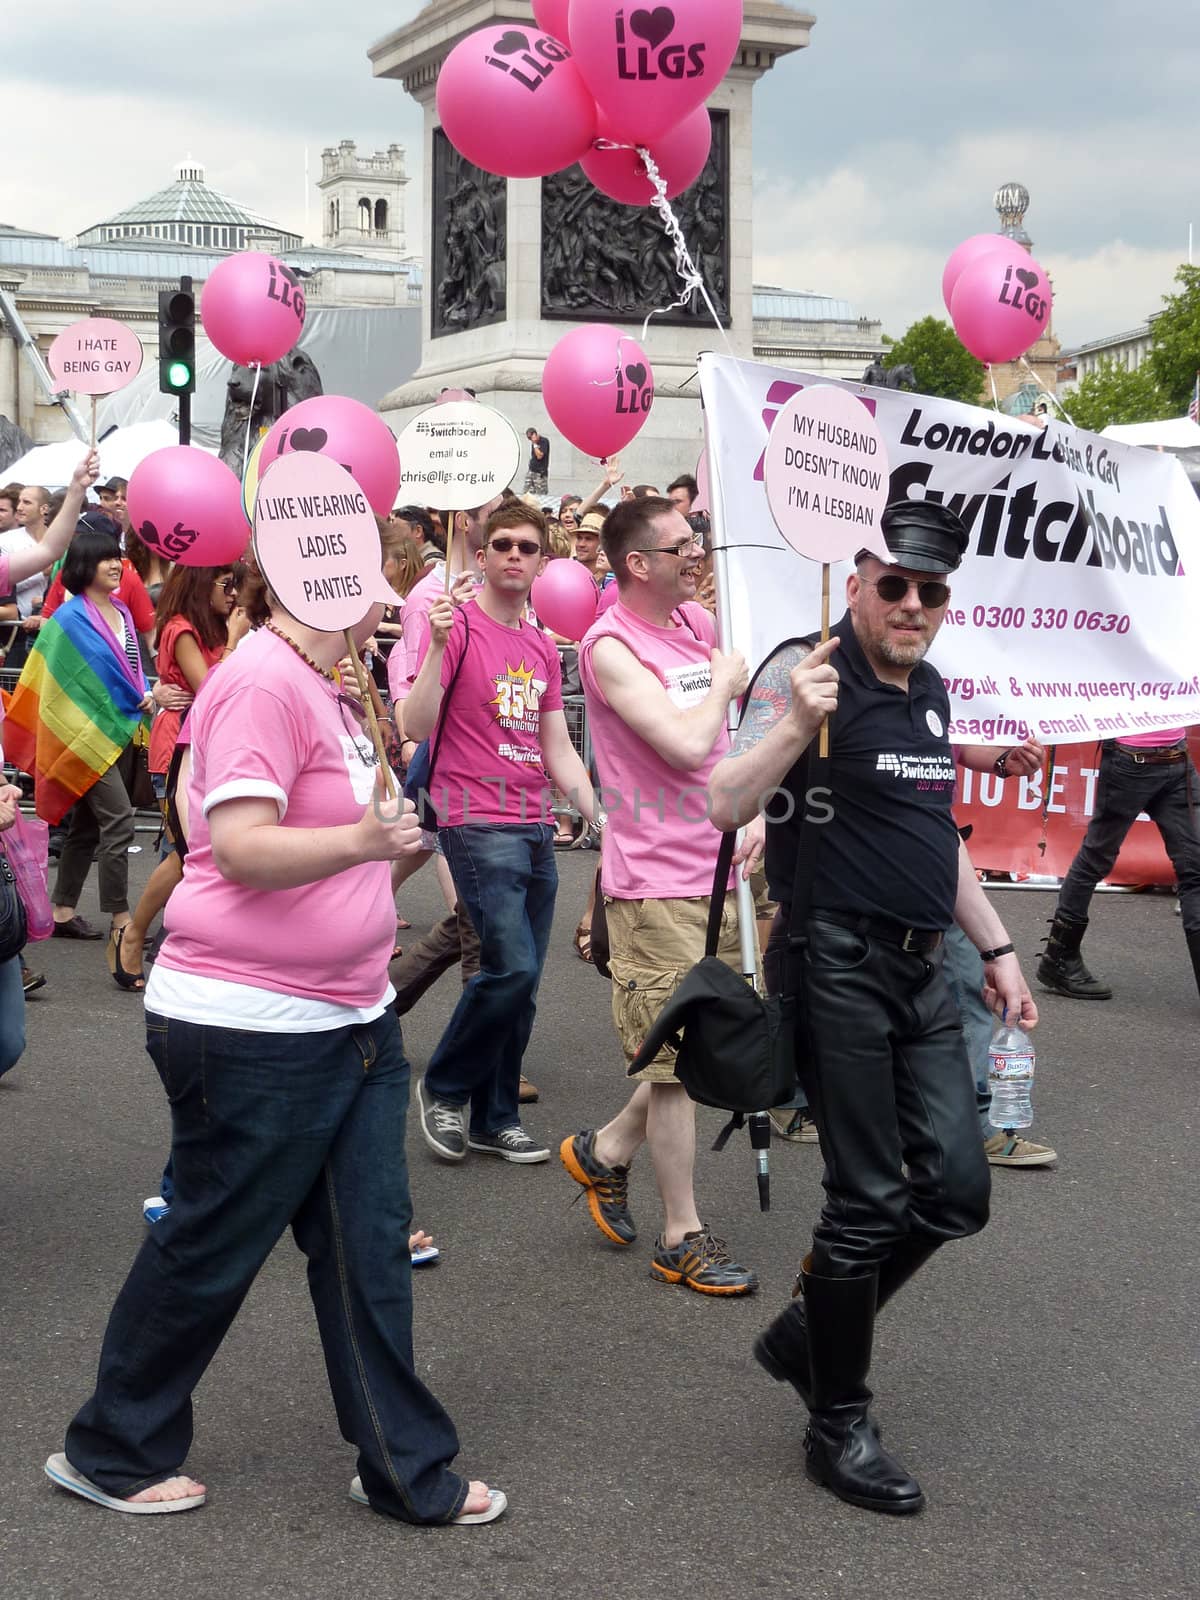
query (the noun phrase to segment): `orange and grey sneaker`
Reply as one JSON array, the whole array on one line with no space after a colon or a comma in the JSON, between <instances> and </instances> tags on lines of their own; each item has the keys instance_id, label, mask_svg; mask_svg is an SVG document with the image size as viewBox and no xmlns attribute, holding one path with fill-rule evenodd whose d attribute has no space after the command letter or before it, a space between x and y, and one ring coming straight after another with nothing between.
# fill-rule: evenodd
<instances>
[{"instance_id":1,"label":"orange and grey sneaker","mask_svg":"<svg viewBox=\"0 0 1200 1600\"><path fill-rule=\"evenodd\" d=\"M613 1243L624 1246L633 1243L637 1236L637 1230L628 1206L628 1166L607 1166L598 1160L595 1153L595 1130L587 1130L562 1140L559 1153L562 1164L575 1181L584 1187L589 1211L598 1229Z\"/></svg>"},{"instance_id":2,"label":"orange and grey sneaker","mask_svg":"<svg viewBox=\"0 0 1200 1600\"><path fill-rule=\"evenodd\" d=\"M705 1294L730 1296L753 1293L758 1287L757 1275L732 1260L723 1241L712 1234L706 1225L699 1230L686 1234L679 1244L672 1247L657 1238L651 1265L651 1276L664 1283L679 1284Z\"/></svg>"}]
</instances>

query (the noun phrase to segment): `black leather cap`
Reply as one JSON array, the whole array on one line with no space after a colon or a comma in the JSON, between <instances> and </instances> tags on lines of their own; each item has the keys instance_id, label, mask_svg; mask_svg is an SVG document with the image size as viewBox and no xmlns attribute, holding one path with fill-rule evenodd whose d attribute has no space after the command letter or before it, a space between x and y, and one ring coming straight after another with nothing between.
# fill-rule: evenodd
<instances>
[{"instance_id":1,"label":"black leather cap","mask_svg":"<svg viewBox=\"0 0 1200 1600\"><path fill-rule=\"evenodd\" d=\"M969 544L969 536L962 519L942 504L927 499L897 501L888 505L882 514L880 528L895 565L909 570L933 573L950 573L958 568Z\"/></svg>"}]
</instances>

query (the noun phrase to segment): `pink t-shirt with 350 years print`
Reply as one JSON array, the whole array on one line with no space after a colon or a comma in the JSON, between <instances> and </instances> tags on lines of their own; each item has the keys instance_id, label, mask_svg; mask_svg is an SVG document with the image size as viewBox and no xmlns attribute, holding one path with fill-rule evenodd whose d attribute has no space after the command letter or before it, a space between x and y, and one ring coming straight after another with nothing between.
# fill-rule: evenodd
<instances>
[{"instance_id":1,"label":"pink t-shirt with 350 years print","mask_svg":"<svg viewBox=\"0 0 1200 1600\"><path fill-rule=\"evenodd\" d=\"M309 830L358 823L373 793L378 762L350 707L339 703L337 687L300 659L284 640L264 629L243 640L232 658L205 679L191 711L192 772L188 787L190 815L185 875L164 912L168 935L155 966L344 1006L368 1008L388 992L387 964L394 944L395 914L387 862L369 862L295 889L254 890L223 877L213 856L208 815L222 802L250 796L273 800L283 828Z\"/></svg>"},{"instance_id":2,"label":"pink t-shirt with 350 years print","mask_svg":"<svg viewBox=\"0 0 1200 1600\"><path fill-rule=\"evenodd\" d=\"M562 709L561 668L556 646L548 636L524 620L514 629L493 621L473 599L460 608L443 657L441 677L444 692L439 723L446 722L439 746L436 727L429 744L438 748L429 791L432 804L448 825L549 822L550 782L544 766L540 729L542 714ZM452 692L448 688L461 658L463 666Z\"/></svg>"}]
</instances>

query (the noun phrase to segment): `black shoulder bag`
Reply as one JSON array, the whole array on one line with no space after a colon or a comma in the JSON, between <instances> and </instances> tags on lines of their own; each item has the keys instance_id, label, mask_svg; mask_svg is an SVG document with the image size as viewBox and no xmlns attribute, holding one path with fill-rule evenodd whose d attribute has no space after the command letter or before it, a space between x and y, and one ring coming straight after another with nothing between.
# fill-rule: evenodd
<instances>
[{"instance_id":1,"label":"black shoulder bag","mask_svg":"<svg viewBox=\"0 0 1200 1600\"><path fill-rule=\"evenodd\" d=\"M414 803L422 830L435 833L440 825L437 810L432 798L433 773L454 692L465 660L470 639L469 618L463 609L464 638L462 651L444 695L431 746L430 739L423 740L414 752L406 773L403 790L405 798Z\"/></svg>"},{"instance_id":2,"label":"black shoulder bag","mask_svg":"<svg viewBox=\"0 0 1200 1600\"><path fill-rule=\"evenodd\" d=\"M653 1023L628 1071L631 1075L645 1067L668 1042L678 1050L674 1073L694 1101L736 1114L731 1129L741 1115L767 1110L791 1100L797 1084L796 1049L797 1003L794 959L802 948L817 855L817 832L806 813L802 823L791 898L784 993L765 997L716 955L727 884L737 833L722 835L710 902L705 957L691 969ZM828 765L815 739L805 754L806 792L813 776L821 776ZM812 642L792 639L787 644Z\"/></svg>"},{"instance_id":3,"label":"black shoulder bag","mask_svg":"<svg viewBox=\"0 0 1200 1600\"><path fill-rule=\"evenodd\" d=\"M27 922L25 910L12 869L0 846L0 962L5 962L20 953L27 941Z\"/></svg>"}]
</instances>

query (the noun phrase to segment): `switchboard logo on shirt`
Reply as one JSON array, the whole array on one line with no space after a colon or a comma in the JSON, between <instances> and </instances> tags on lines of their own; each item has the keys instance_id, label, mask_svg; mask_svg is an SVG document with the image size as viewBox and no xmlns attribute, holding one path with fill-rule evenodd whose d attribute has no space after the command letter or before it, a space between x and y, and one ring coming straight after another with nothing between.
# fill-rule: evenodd
<instances>
[{"instance_id":1,"label":"switchboard logo on shirt","mask_svg":"<svg viewBox=\"0 0 1200 1600\"><path fill-rule=\"evenodd\" d=\"M488 703L496 708L496 721L507 730L536 734L539 730L539 712L540 698L546 687L545 681L536 679L522 658L519 667L506 663L505 672L494 677L495 697Z\"/></svg>"},{"instance_id":2,"label":"switchboard logo on shirt","mask_svg":"<svg viewBox=\"0 0 1200 1600\"><path fill-rule=\"evenodd\" d=\"M879 753L876 762L876 772L888 772L901 779L916 783L921 787L935 787L953 786L955 779L955 769L953 759L949 754L921 755Z\"/></svg>"}]
</instances>

